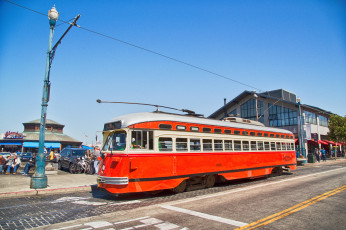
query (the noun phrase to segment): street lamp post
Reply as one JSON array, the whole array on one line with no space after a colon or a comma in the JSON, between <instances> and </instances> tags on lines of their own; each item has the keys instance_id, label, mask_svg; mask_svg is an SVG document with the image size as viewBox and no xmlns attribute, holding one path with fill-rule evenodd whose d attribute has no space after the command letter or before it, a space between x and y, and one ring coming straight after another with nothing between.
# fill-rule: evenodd
<instances>
[{"instance_id":1,"label":"street lamp post","mask_svg":"<svg viewBox=\"0 0 346 230\"><path fill-rule=\"evenodd\" d=\"M50 75L50 69L55 53L56 49L61 42L64 37L73 26L77 26L76 22L79 19L80 15L76 16L74 20L65 32L58 41L52 48L53 35L55 26L59 16L59 14L54 6L48 11L48 15L50 27L49 42L48 46L45 76L44 81L42 101L41 116L40 124L39 145L39 149L38 153L36 157L36 170L34 175L32 176L30 184L30 188L36 189L43 188L47 188L47 178L45 174L45 162L44 145L45 139L46 117L46 113L49 99L50 95L50 83L49 79Z\"/></svg>"},{"instance_id":2,"label":"street lamp post","mask_svg":"<svg viewBox=\"0 0 346 230\"><path fill-rule=\"evenodd\" d=\"M50 25L49 42L48 46L45 76L44 81L42 101L40 128L39 141L39 149L38 153L36 157L36 171L31 180L30 187L35 189L42 188L47 188L47 177L45 174L45 164L44 143L45 139L46 117L46 112L48 104L50 93L50 83L49 78L50 72L51 56L54 28L58 19L59 15L54 5L48 12L49 23Z\"/></svg>"},{"instance_id":3,"label":"street lamp post","mask_svg":"<svg viewBox=\"0 0 346 230\"><path fill-rule=\"evenodd\" d=\"M302 121L301 104L301 99L299 98L297 98L298 105L299 111L299 124L300 128L299 137L299 152L304 156L302 157L306 158L305 149L303 141L304 140L303 133L303 125Z\"/></svg>"}]
</instances>

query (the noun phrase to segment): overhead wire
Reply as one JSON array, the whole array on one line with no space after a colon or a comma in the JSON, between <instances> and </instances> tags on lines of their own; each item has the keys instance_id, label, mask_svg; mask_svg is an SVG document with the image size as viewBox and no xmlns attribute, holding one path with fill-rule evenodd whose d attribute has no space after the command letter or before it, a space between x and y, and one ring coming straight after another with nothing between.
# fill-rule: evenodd
<instances>
[{"instance_id":1,"label":"overhead wire","mask_svg":"<svg viewBox=\"0 0 346 230\"><path fill-rule=\"evenodd\" d=\"M205 72L210 74L239 84L250 88L258 90L260 92L262 92L262 90L249 84L242 82L215 72L207 69L178 59L147 48L116 38L84 27L77 25L75 25L76 27L91 33L113 40L133 47L162 57L176 62ZM8 0L3 0L14 5L41 15L47 16L47 15L38 11L29 8L18 4ZM59 19L57 20L63 23L70 24L68 21L64 21L64 20Z\"/></svg>"}]
</instances>

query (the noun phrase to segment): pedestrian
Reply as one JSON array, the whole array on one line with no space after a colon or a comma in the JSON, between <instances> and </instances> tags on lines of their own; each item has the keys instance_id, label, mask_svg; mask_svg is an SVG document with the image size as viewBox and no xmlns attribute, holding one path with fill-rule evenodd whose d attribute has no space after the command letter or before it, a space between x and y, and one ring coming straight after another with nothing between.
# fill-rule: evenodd
<instances>
[{"instance_id":1,"label":"pedestrian","mask_svg":"<svg viewBox=\"0 0 346 230\"><path fill-rule=\"evenodd\" d=\"M325 163L326 161L326 151L323 147L321 151L322 159Z\"/></svg>"},{"instance_id":2,"label":"pedestrian","mask_svg":"<svg viewBox=\"0 0 346 230\"><path fill-rule=\"evenodd\" d=\"M17 172L17 170L20 166L21 162L20 158L15 155L14 155L12 160L11 160L6 164L8 165L6 174L10 174L11 169L13 168L13 174L16 174Z\"/></svg>"},{"instance_id":3,"label":"pedestrian","mask_svg":"<svg viewBox=\"0 0 346 230\"><path fill-rule=\"evenodd\" d=\"M320 152L318 148L315 148L315 156L317 161L320 162Z\"/></svg>"},{"instance_id":4,"label":"pedestrian","mask_svg":"<svg viewBox=\"0 0 346 230\"><path fill-rule=\"evenodd\" d=\"M35 152L33 155L33 158L27 163L26 164L22 172L21 172L23 176L29 175L28 174L28 173L30 169L30 168L35 166L36 156Z\"/></svg>"},{"instance_id":5,"label":"pedestrian","mask_svg":"<svg viewBox=\"0 0 346 230\"><path fill-rule=\"evenodd\" d=\"M4 155L0 155L0 174L3 174L4 172L4 167L6 164L6 159L2 156Z\"/></svg>"}]
</instances>

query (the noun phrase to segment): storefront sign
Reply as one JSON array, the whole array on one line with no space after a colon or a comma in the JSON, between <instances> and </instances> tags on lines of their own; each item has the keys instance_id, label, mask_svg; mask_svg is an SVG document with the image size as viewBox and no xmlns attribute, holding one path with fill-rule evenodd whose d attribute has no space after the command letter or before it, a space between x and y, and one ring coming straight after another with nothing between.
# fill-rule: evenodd
<instances>
[{"instance_id":1,"label":"storefront sign","mask_svg":"<svg viewBox=\"0 0 346 230\"><path fill-rule=\"evenodd\" d=\"M15 132L11 132L9 131L5 133L4 139L23 139L23 135L21 133Z\"/></svg>"}]
</instances>

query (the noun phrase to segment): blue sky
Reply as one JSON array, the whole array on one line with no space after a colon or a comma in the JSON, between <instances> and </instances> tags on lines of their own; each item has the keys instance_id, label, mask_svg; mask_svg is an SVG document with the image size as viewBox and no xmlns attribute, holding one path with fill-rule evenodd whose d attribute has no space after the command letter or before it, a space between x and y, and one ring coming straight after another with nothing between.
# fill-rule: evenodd
<instances>
[{"instance_id":1,"label":"blue sky","mask_svg":"<svg viewBox=\"0 0 346 230\"><path fill-rule=\"evenodd\" d=\"M78 25L201 67L265 91L283 88L302 98L302 103L319 107L342 116L346 115L346 5L345 1L321 0L280 1L274 0L205 1L201 0L173 1L138 1L134 0L102 1L82 1L12 0L16 3L45 14L55 4L62 20L69 20L81 13ZM64 133L89 144L95 141L95 132L103 129L104 123L119 115L135 112L154 111L151 107L111 104L97 104L96 100L143 102L190 109L207 116L223 105L223 98L230 100L245 90L253 89L121 43L105 38L78 28L72 28L58 48L51 69L51 97L46 117L65 125ZM43 81L44 77L49 30L48 18L0 0L0 90L1 94L0 133L8 131L23 131L22 123L40 118ZM65 24L57 27L54 36L54 44L67 28Z\"/></svg>"}]
</instances>

